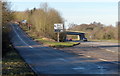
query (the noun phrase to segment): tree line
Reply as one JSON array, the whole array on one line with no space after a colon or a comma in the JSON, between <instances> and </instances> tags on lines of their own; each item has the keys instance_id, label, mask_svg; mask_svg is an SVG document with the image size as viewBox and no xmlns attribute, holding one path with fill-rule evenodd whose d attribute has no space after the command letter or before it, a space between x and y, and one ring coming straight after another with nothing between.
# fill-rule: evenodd
<instances>
[{"instance_id":1,"label":"tree line","mask_svg":"<svg viewBox=\"0 0 120 76\"><path fill-rule=\"evenodd\" d=\"M57 40L57 35L54 31L54 24L57 23L63 23L64 25L64 20L61 15L56 9L49 7L47 3L42 3L40 4L40 8L34 8L31 10L21 11L23 12L14 11L14 12L10 10L10 3L0 1L0 3L2 6L2 25L5 25L12 20L22 21L23 20L27 20L28 24L29 24L33 25L31 27L31 33L39 37L45 37L50 38L56 40ZM96 39L114 39L118 40L120 37L118 39L119 30L118 30L120 26L120 22L117 23L119 24L115 26L109 25L111 26L104 26L106 25L99 23L101 22L96 23L98 22L92 22L94 23L86 24L77 25L75 24L71 24L68 30L79 31L87 32L86 33L87 38ZM66 33L60 33L60 40L62 41L64 40L66 35L64 34ZM22 27L24 27L23 25Z\"/></svg>"},{"instance_id":2,"label":"tree line","mask_svg":"<svg viewBox=\"0 0 120 76\"><path fill-rule=\"evenodd\" d=\"M0 14L2 16L0 22L2 25L1 24L0 26L2 26L2 56L5 56L6 53L12 50L11 45L9 34L10 30L9 24L8 23L12 20L14 19L14 15L12 11L10 9L10 3L2 1L0 1L0 9L1 7L0 11L2 14L3 15Z\"/></svg>"},{"instance_id":3,"label":"tree line","mask_svg":"<svg viewBox=\"0 0 120 76\"><path fill-rule=\"evenodd\" d=\"M98 22L92 22L94 23L87 24L83 24L79 25L73 24L70 25L68 30L79 31L85 32L88 39L99 39L97 40L103 39L108 40L109 39L113 39L118 40L118 25L114 26L110 25L108 26L104 26L106 25L99 23L101 22L96 23Z\"/></svg>"},{"instance_id":4,"label":"tree line","mask_svg":"<svg viewBox=\"0 0 120 76\"><path fill-rule=\"evenodd\" d=\"M28 10L21 12L16 12L14 13L16 17L14 18L19 21L23 20L27 20L28 23L32 25L31 28L30 32L31 31L36 35L39 37L46 37L52 39L57 40L57 35L54 31L54 24L56 23L60 23L64 24L64 20L61 15L56 9L49 7L47 3L41 3L40 6L40 8L33 8L32 10ZM61 33L60 37L61 35L60 39L63 40L64 34L62 33Z\"/></svg>"},{"instance_id":5,"label":"tree line","mask_svg":"<svg viewBox=\"0 0 120 76\"><path fill-rule=\"evenodd\" d=\"M9 22L14 19L14 15L12 10L11 12L10 5L10 3L6 2L4 2L0 1L0 2L2 9L0 9L2 13L2 25L5 25Z\"/></svg>"}]
</instances>

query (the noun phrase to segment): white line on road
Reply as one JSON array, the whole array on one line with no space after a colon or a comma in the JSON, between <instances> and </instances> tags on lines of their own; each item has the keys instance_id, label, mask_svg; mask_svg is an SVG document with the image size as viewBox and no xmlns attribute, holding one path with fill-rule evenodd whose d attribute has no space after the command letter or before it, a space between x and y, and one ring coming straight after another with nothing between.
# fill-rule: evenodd
<instances>
[{"instance_id":1,"label":"white line on road","mask_svg":"<svg viewBox=\"0 0 120 76\"><path fill-rule=\"evenodd\" d=\"M15 28L11 25L14 31L20 40L29 47L32 48L34 48L28 44L24 41L23 40L18 34L15 30Z\"/></svg>"},{"instance_id":2,"label":"white line on road","mask_svg":"<svg viewBox=\"0 0 120 76\"><path fill-rule=\"evenodd\" d=\"M113 52L114 53L116 51L108 50L110 49L100 48L109 52Z\"/></svg>"},{"instance_id":3,"label":"white line on road","mask_svg":"<svg viewBox=\"0 0 120 76\"><path fill-rule=\"evenodd\" d=\"M88 57L92 57L90 56L85 56Z\"/></svg>"},{"instance_id":4,"label":"white line on road","mask_svg":"<svg viewBox=\"0 0 120 76\"><path fill-rule=\"evenodd\" d=\"M77 67L75 68L71 68L75 70L81 70L86 68L82 67Z\"/></svg>"},{"instance_id":5,"label":"white line on road","mask_svg":"<svg viewBox=\"0 0 120 76\"><path fill-rule=\"evenodd\" d=\"M83 54L77 54L79 55L83 55L87 57L91 57L91 56Z\"/></svg>"},{"instance_id":6,"label":"white line on road","mask_svg":"<svg viewBox=\"0 0 120 76\"><path fill-rule=\"evenodd\" d=\"M98 64L98 69L100 69L100 74L104 74L104 67L103 66L99 66Z\"/></svg>"},{"instance_id":7,"label":"white line on road","mask_svg":"<svg viewBox=\"0 0 120 76\"><path fill-rule=\"evenodd\" d=\"M104 61L110 61L108 60L104 60L106 59L99 58L99 60Z\"/></svg>"},{"instance_id":8,"label":"white line on road","mask_svg":"<svg viewBox=\"0 0 120 76\"><path fill-rule=\"evenodd\" d=\"M103 61L107 61L106 62L110 60L101 59L101 57L99 60ZM110 62L118 65L120 63L116 62Z\"/></svg>"},{"instance_id":9,"label":"white line on road","mask_svg":"<svg viewBox=\"0 0 120 76\"><path fill-rule=\"evenodd\" d=\"M108 49L105 49L107 50L105 51L114 52L116 51L112 51Z\"/></svg>"},{"instance_id":10,"label":"white line on road","mask_svg":"<svg viewBox=\"0 0 120 76\"><path fill-rule=\"evenodd\" d=\"M68 61L62 58L58 58L57 60Z\"/></svg>"}]
</instances>

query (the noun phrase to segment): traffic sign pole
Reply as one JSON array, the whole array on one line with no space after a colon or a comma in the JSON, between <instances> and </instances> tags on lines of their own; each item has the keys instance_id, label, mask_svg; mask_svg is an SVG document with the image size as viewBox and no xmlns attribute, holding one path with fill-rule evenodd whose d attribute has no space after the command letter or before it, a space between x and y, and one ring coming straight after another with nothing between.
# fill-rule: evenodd
<instances>
[{"instance_id":1,"label":"traffic sign pole","mask_svg":"<svg viewBox=\"0 0 120 76\"><path fill-rule=\"evenodd\" d=\"M54 31L57 32L57 42L60 42L60 38L59 38L60 36L60 32L63 32L63 24L59 23L58 24L54 24Z\"/></svg>"},{"instance_id":2,"label":"traffic sign pole","mask_svg":"<svg viewBox=\"0 0 120 76\"><path fill-rule=\"evenodd\" d=\"M58 33L57 38L58 43L59 41L59 35L60 33L58 31L57 35Z\"/></svg>"}]
</instances>

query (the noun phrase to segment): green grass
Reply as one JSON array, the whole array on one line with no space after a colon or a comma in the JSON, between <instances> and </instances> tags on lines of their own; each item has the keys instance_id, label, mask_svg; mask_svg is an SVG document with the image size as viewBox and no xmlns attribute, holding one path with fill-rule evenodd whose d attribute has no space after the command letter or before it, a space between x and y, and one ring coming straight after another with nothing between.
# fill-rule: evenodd
<instances>
[{"instance_id":1,"label":"green grass","mask_svg":"<svg viewBox=\"0 0 120 76\"><path fill-rule=\"evenodd\" d=\"M35 33L33 33L30 29L29 31L26 27L22 27L23 30L27 33L29 37L33 38L34 40L39 42L46 46L53 47L61 48L66 47L71 47L75 45L80 44L79 42L61 42L51 41L50 39L46 40L42 37L37 37Z\"/></svg>"},{"instance_id":2,"label":"green grass","mask_svg":"<svg viewBox=\"0 0 120 76\"><path fill-rule=\"evenodd\" d=\"M41 38L37 39L35 39L35 40L40 42L45 45L52 47L59 47L57 48L61 47L59 48L64 47L71 47L75 45L79 44L79 42L57 42L53 41L45 40Z\"/></svg>"},{"instance_id":3,"label":"green grass","mask_svg":"<svg viewBox=\"0 0 120 76\"><path fill-rule=\"evenodd\" d=\"M1 62L0 60L0 64L2 64L2 71L2 76L35 76L34 72L33 72L26 62L22 59L18 52L14 49L10 42L9 34L8 34L10 31L9 26L4 26L7 28L3 29L2 34L3 32L2 37L3 37L2 42L3 42L2 49L2 63Z\"/></svg>"}]
</instances>

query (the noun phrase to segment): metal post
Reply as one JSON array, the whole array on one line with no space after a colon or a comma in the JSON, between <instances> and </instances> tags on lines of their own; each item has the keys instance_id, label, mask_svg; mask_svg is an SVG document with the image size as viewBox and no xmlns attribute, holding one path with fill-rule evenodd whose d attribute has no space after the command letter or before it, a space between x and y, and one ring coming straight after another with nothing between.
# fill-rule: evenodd
<instances>
[{"instance_id":1,"label":"metal post","mask_svg":"<svg viewBox=\"0 0 120 76\"><path fill-rule=\"evenodd\" d=\"M58 31L57 40L59 43L59 33Z\"/></svg>"},{"instance_id":2,"label":"metal post","mask_svg":"<svg viewBox=\"0 0 120 76\"><path fill-rule=\"evenodd\" d=\"M80 40L80 35L78 35L78 40Z\"/></svg>"}]
</instances>

